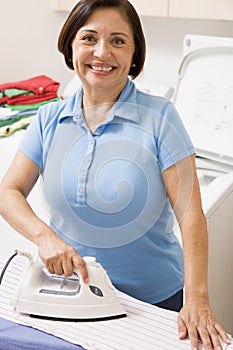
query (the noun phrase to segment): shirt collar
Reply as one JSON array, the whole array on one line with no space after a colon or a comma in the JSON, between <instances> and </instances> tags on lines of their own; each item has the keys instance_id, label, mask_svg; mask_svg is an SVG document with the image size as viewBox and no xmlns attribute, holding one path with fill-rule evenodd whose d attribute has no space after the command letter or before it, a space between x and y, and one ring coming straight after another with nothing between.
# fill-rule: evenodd
<instances>
[{"instance_id":1,"label":"shirt collar","mask_svg":"<svg viewBox=\"0 0 233 350\"><path fill-rule=\"evenodd\" d=\"M71 95L71 97L66 99L64 108L61 112L59 118L59 123L61 123L64 119L72 117L74 121L77 121L81 119L79 118L83 118L82 107L82 102L83 90L81 86L76 92Z\"/></svg>"},{"instance_id":2,"label":"shirt collar","mask_svg":"<svg viewBox=\"0 0 233 350\"><path fill-rule=\"evenodd\" d=\"M128 79L126 84L120 95L120 96L118 100L114 105L112 110L114 115L121 118L130 120L134 122L139 123L140 121L140 115L138 111L138 108L136 94L136 87L134 83L129 79Z\"/></svg>"},{"instance_id":3,"label":"shirt collar","mask_svg":"<svg viewBox=\"0 0 233 350\"><path fill-rule=\"evenodd\" d=\"M140 116L138 110L136 94L136 87L134 83L128 78L125 86L121 93L119 98L112 108L110 115L109 113L108 121L112 120L115 117L126 119L138 123L140 122ZM66 102L67 102L59 117L59 124L64 118L72 117L75 122L79 122L83 118L82 107L82 102L83 90L81 86Z\"/></svg>"}]
</instances>

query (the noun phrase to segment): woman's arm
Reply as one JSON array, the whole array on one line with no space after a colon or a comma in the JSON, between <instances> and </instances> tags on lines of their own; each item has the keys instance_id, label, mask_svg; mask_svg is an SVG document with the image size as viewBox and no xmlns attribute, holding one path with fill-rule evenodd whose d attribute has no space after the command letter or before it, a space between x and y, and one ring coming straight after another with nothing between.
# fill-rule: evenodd
<instances>
[{"instance_id":1,"label":"woman's arm","mask_svg":"<svg viewBox=\"0 0 233 350\"><path fill-rule=\"evenodd\" d=\"M45 264L50 273L63 274L67 276L71 275L73 271L73 265L79 269L84 281L87 281L87 269L84 261L74 248L65 243L62 239L58 237L54 231L35 214L26 199L38 179L40 172L40 168L20 151L18 151L9 169L0 183L0 215L16 230L38 246L38 252L40 257Z\"/></svg>"},{"instance_id":2,"label":"woman's arm","mask_svg":"<svg viewBox=\"0 0 233 350\"><path fill-rule=\"evenodd\" d=\"M190 156L181 161L164 171L164 180L171 203L180 226L184 256L185 290L185 304L180 312L178 321L179 335L181 339L189 336L191 343L192 349L198 350L198 337L200 337L206 350L213 349L221 349L219 334L225 343L230 343L226 333L221 326L217 324L209 305L208 284L208 237L206 220L202 209L200 191L198 180L196 173L195 156Z\"/></svg>"}]
</instances>

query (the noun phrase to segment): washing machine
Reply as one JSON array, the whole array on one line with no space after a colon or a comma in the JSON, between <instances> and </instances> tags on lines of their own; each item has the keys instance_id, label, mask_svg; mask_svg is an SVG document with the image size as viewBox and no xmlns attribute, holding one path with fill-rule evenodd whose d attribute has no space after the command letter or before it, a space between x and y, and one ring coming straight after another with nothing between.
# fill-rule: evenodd
<instances>
[{"instance_id":1,"label":"washing machine","mask_svg":"<svg viewBox=\"0 0 233 350\"><path fill-rule=\"evenodd\" d=\"M204 212L207 220L209 239L209 281L210 303L219 323L223 325L227 331L233 334L233 38L224 38L195 35L185 35L183 46L183 59L180 66L177 86L174 93L173 101L190 135L196 150L196 162Z\"/></svg>"}]
</instances>

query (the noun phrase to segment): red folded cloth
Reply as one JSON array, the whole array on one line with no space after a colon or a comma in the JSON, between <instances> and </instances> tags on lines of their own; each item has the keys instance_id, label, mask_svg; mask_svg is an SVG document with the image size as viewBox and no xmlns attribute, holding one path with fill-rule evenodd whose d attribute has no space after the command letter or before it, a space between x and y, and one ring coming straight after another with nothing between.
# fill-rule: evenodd
<instances>
[{"instance_id":1,"label":"red folded cloth","mask_svg":"<svg viewBox=\"0 0 233 350\"><path fill-rule=\"evenodd\" d=\"M53 99L57 97L57 93L60 83L55 81L52 79L44 75L33 77L28 79L15 82L11 82L3 84L0 84L0 91L3 91L7 89L12 89L16 88L17 89L26 90L33 93L33 95L27 94L11 97L5 96L0 99L0 104L5 104L13 106L14 105L22 105L40 103L38 102L47 101Z\"/></svg>"},{"instance_id":2,"label":"red folded cloth","mask_svg":"<svg viewBox=\"0 0 233 350\"><path fill-rule=\"evenodd\" d=\"M3 90L14 88L32 91L33 92L38 95L43 94L47 92L57 92L58 89L60 85L60 83L55 81L52 79L44 75L41 75L24 80L16 82L12 82L1 84L0 85L0 91L5 91Z\"/></svg>"},{"instance_id":3,"label":"red folded cloth","mask_svg":"<svg viewBox=\"0 0 233 350\"><path fill-rule=\"evenodd\" d=\"M0 101L1 104L5 104L5 103L10 106L19 105L35 104L43 101L47 101L53 99L57 97L57 93L55 92L48 92L43 94L37 95L22 95L14 97L3 97Z\"/></svg>"}]
</instances>

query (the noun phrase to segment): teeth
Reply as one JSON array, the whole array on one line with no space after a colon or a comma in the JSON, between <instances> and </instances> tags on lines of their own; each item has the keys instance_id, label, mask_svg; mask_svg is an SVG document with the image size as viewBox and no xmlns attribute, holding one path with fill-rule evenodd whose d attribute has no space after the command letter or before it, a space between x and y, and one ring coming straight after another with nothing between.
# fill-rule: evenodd
<instances>
[{"instance_id":1,"label":"teeth","mask_svg":"<svg viewBox=\"0 0 233 350\"><path fill-rule=\"evenodd\" d=\"M114 67L105 67L95 66L91 66L92 69L98 71L109 72L114 69L112 68Z\"/></svg>"}]
</instances>

